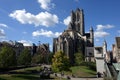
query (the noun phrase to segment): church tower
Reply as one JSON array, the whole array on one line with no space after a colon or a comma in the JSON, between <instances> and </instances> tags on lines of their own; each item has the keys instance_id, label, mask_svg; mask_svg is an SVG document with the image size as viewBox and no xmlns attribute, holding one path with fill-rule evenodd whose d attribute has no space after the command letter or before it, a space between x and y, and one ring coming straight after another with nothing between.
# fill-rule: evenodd
<instances>
[{"instance_id":1,"label":"church tower","mask_svg":"<svg viewBox=\"0 0 120 80\"><path fill-rule=\"evenodd\" d=\"M70 29L74 30L78 32L82 35L84 35L85 31L84 33L84 17L83 10L78 8L75 12L73 10L71 13L71 22L69 24L68 29Z\"/></svg>"},{"instance_id":2,"label":"church tower","mask_svg":"<svg viewBox=\"0 0 120 80\"><path fill-rule=\"evenodd\" d=\"M92 27L91 26L90 31L89 33L85 33L84 18L84 14L83 9L81 9L77 8L74 12L72 9L71 14L71 21L70 21L67 29L65 30L64 31L60 36L57 37L59 38L54 38L53 41L53 52L56 53L56 52L61 50L62 51L64 52L67 57L69 57L70 63L73 64L74 64L74 54L80 52L80 54L84 54L82 55L87 59L89 60L87 61L92 61L94 60L93 56L94 57L93 53L94 51L94 32Z\"/></svg>"},{"instance_id":3,"label":"church tower","mask_svg":"<svg viewBox=\"0 0 120 80\"><path fill-rule=\"evenodd\" d=\"M80 32L81 35L84 35L85 31L84 33L84 17L83 10L78 8L75 13L76 13L76 23L75 21L76 27L76 31Z\"/></svg>"}]
</instances>

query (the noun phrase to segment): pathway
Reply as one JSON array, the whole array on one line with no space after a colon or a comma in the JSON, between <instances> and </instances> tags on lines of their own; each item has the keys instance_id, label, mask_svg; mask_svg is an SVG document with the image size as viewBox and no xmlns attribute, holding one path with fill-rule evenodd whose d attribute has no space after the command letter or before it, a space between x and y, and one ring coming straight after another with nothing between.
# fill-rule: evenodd
<instances>
[{"instance_id":1,"label":"pathway","mask_svg":"<svg viewBox=\"0 0 120 80\"><path fill-rule=\"evenodd\" d=\"M72 78L69 80L103 80L103 78Z\"/></svg>"}]
</instances>

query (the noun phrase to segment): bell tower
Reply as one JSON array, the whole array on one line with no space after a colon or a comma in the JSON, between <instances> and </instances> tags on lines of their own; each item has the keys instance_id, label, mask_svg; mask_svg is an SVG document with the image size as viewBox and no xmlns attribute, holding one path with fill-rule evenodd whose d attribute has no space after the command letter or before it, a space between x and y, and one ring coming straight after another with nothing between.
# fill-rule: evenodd
<instances>
[{"instance_id":1,"label":"bell tower","mask_svg":"<svg viewBox=\"0 0 120 80\"><path fill-rule=\"evenodd\" d=\"M76 26L74 27L76 27L76 31L77 31L82 35L84 35L85 31L84 33L84 17L83 10L78 8L75 13L76 13L76 21L75 22Z\"/></svg>"},{"instance_id":2,"label":"bell tower","mask_svg":"<svg viewBox=\"0 0 120 80\"><path fill-rule=\"evenodd\" d=\"M70 29L74 30L78 32L83 36L85 32L84 29L84 14L82 9L77 8L76 11L73 11L72 9L71 14L71 20L68 26L68 29Z\"/></svg>"}]
</instances>

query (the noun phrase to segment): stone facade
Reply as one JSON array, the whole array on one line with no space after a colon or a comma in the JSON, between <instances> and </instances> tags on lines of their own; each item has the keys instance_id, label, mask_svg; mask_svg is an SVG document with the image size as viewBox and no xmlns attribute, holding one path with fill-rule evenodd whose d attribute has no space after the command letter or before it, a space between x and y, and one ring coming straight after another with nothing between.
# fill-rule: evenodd
<instances>
[{"instance_id":1,"label":"stone facade","mask_svg":"<svg viewBox=\"0 0 120 80\"><path fill-rule=\"evenodd\" d=\"M103 43L103 46L94 47L94 55L96 63L96 68L97 72L99 72L103 74L104 71L105 73L104 64L105 66L105 62L107 58L107 44L105 40Z\"/></svg>"},{"instance_id":2,"label":"stone facade","mask_svg":"<svg viewBox=\"0 0 120 80\"><path fill-rule=\"evenodd\" d=\"M116 37L115 39L116 43L112 46L113 58L114 61L119 62L120 62L120 37Z\"/></svg>"},{"instance_id":3,"label":"stone facade","mask_svg":"<svg viewBox=\"0 0 120 80\"><path fill-rule=\"evenodd\" d=\"M58 38L54 38L53 41L53 52L56 53L56 52L61 50L62 51L69 57L71 63L74 63L74 54L78 52L81 52L85 57L86 52L85 54L85 49L88 47L94 47L94 32L92 27L91 26L90 31L89 33L85 33L84 27L85 29L84 22L84 15L83 10L78 8L76 11L72 11L71 14L71 21L70 21L67 29L65 30L64 31ZM90 54L94 56L94 53Z\"/></svg>"},{"instance_id":4,"label":"stone facade","mask_svg":"<svg viewBox=\"0 0 120 80\"><path fill-rule=\"evenodd\" d=\"M13 41L9 40L11 41L6 41L0 42L0 51L2 47L6 46L10 47L14 49L16 53L16 57L17 55L18 57L24 48L23 44L15 41Z\"/></svg>"}]
</instances>

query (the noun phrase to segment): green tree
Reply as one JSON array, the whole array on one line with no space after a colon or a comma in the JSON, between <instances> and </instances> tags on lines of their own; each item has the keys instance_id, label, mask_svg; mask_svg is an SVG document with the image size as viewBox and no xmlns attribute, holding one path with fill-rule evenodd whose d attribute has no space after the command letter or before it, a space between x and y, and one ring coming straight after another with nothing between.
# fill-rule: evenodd
<instances>
[{"instance_id":1,"label":"green tree","mask_svg":"<svg viewBox=\"0 0 120 80\"><path fill-rule=\"evenodd\" d=\"M55 53L52 60L52 69L56 72L62 71L69 70L70 66L69 58L66 56L65 55L62 51L59 51Z\"/></svg>"},{"instance_id":2,"label":"green tree","mask_svg":"<svg viewBox=\"0 0 120 80\"><path fill-rule=\"evenodd\" d=\"M43 63L43 56L39 54L35 54L32 58L32 63L34 64L38 64Z\"/></svg>"},{"instance_id":3,"label":"green tree","mask_svg":"<svg viewBox=\"0 0 120 80\"><path fill-rule=\"evenodd\" d=\"M21 65L27 66L31 64L31 54L29 50L28 49L24 49L18 58L18 64Z\"/></svg>"},{"instance_id":4,"label":"green tree","mask_svg":"<svg viewBox=\"0 0 120 80\"><path fill-rule=\"evenodd\" d=\"M75 55L75 65L79 65L84 61L84 57L82 53L78 52L79 53L75 53L74 57Z\"/></svg>"},{"instance_id":5,"label":"green tree","mask_svg":"<svg viewBox=\"0 0 120 80\"><path fill-rule=\"evenodd\" d=\"M14 50L13 49L13 48L5 46L1 48L0 55L0 67L3 68L8 68L16 66L16 62L17 64L16 59L16 54Z\"/></svg>"},{"instance_id":6,"label":"green tree","mask_svg":"<svg viewBox=\"0 0 120 80\"><path fill-rule=\"evenodd\" d=\"M52 59L54 54L51 52L48 54L48 63L51 64L52 63Z\"/></svg>"}]
</instances>

